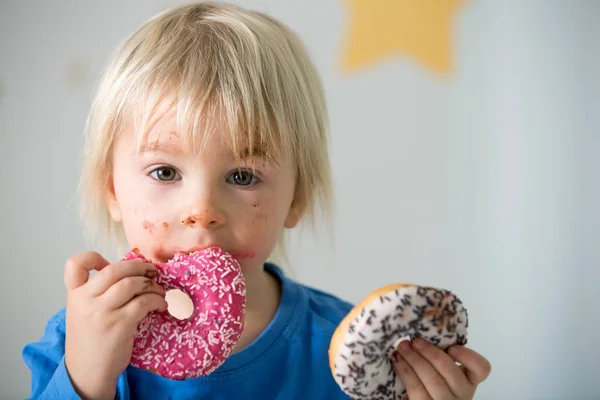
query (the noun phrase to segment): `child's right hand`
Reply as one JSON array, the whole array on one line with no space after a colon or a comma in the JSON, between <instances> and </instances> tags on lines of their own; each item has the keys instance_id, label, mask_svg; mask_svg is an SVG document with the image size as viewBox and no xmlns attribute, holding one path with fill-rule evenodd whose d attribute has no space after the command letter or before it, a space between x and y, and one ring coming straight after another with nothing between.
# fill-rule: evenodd
<instances>
[{"instance_id":1,"label":"child's right hand","mask_svg":"<svg viewBox=\"0 0 600 400\"><path fill-rule=\"evenodd\" d=\"M156 267L151 264L138 261L124 261L111 264L96 252L85 252L71 258L66 262L64 279L67 290L65 364L74 388L83 399L105 398L114 399L118 377L123 372L130 362L137 325L149 312L157 310L164 312L167 308L164 289L151 279L156 273ZM89 280L90 270L100 271Z\"/></svg>"}]
</instances>

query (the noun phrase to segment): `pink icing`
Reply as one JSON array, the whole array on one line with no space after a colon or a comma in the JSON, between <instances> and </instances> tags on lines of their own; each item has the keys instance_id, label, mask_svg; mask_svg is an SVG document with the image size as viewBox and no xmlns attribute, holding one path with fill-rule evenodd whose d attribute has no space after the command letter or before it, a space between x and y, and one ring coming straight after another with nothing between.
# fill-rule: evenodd
<instances>
[{"instance_id":1,"label":"pink icing","mask_svg":"<svg viewBox=\"0 0 600 400\"><path fill-rule=\"evenodd\" d=\"M244 328L244 319L246 303L246 286L239 264L231 255L216 246L187 255L179 254L165 264L157 264L158 273L155 279L165 290L180 289L189 295L194 305L193 316L183 321L172 316L167 312L151 312L138 325L138 330L135 336L131 364L136 367L151 371L163 377L179 380L208 375L220 366L227 358L238 341ZM123 260L147 260L134 249L126 254Z\"/></svg>"}]
</instances>

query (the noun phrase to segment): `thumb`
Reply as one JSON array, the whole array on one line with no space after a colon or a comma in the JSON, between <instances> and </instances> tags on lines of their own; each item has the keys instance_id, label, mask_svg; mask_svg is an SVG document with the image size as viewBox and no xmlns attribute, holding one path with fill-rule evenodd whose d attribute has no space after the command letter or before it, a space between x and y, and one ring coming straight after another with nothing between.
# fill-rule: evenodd
<instances>
[{"instance_id":1,"label":"thumb","mask_svg":"<svg viewBox=\"0 0 600 400\"><path fill-rule=\"evenodd\" d=\"M97 252L84 252L70 258L66 263L64 273L64 282L68 292L85 284L88 280L90 271L95 270L100 270L110 264L110 263Z\"/></svg>"}]
</instances>

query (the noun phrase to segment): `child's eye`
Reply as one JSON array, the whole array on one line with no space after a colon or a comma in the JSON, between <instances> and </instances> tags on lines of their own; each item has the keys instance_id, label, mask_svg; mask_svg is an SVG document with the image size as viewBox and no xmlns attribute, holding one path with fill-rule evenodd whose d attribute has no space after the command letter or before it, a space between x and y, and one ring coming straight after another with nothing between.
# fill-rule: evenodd
<instances>
[{"instance_id":1,"label":"child's eye","mask_svg":"<svg viewBox=\"0 0 600 400\"><path fill-rule=\"evenodd\" d=\"M229 175L226 182L240 186L247 186L255 184L259 182L259 178L255 175L249 171L245 170L236 170Z\"/></svg>"},{"instance_id":2,"label":"child's eye","mask_svg":"<svg viewBox=\"0 0 600 400\"><path fill-rule=\"evenodd\" d=\"M180 179L179 173L173 168L169 167L160 167L151 171L150 174L154 179L161 181L171 181Z\"/></svg>"}]
</instances>

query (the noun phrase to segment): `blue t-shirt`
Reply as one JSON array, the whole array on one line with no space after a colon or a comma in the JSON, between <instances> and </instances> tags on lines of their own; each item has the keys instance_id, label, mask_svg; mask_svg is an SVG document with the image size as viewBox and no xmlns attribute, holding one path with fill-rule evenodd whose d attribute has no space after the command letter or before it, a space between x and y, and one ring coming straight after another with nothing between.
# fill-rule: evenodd
<instances>
[{"instance_id":1,"label":"blue t-shirt","mask_svg":"<svg viewBox=\"0 0 600 400\"><path fill-rule=\"evenodd\" d=\"M130 399L174 399L178 400L195 399L286 399L308 399L349 400L338 387L331 374L328 359L328 347L334 330L344 317L352 309L352 305L333 296L297 283L287 278L276 265L265 263L265 269L280 280L282 292L279 307L273 320L255 341L240 352L232 354L218 369L208 376L178 381L166 379L152 373L130 366L120 375L117 386L117 398L121 400ZM28 344L23 350L23 359L32 372L32 399L59 399L63 400L80 399L73 388L65 368L64 358L65 342L65 308L49 319L44 335L39 342Z\"/></svg>"}]
</instances>

